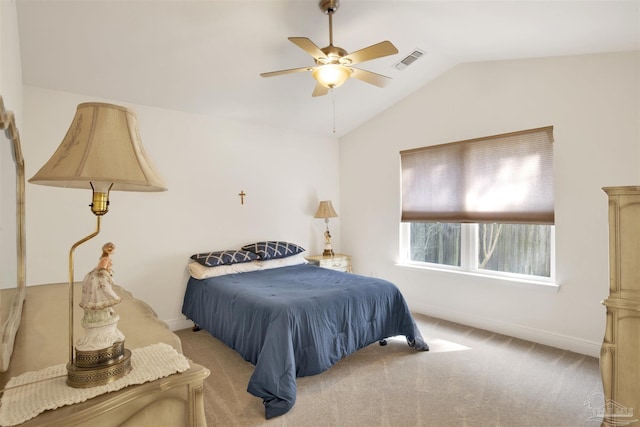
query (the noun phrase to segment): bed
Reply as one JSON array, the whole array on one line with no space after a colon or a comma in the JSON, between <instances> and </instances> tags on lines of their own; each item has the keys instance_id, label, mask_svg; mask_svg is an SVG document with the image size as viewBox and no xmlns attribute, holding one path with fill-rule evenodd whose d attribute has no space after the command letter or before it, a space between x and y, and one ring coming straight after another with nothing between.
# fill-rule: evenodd
<instances>
[{"instance_id":1,"label":"bed","mask_svg":"<svg viewBox=\"0 0 640 427\"><path fill-rule=\"evenodd\" d=\"M185 316L236 351L255 367L247 388L248 393L263 399L266 419L285 414L294 406L296 398L296 378L321 373L346 356L366 346L393 336L404 335L409 345L417 350L428 350L428 346L424 341L401 293L395 285L385 280L326 269L302 262L291 265L280 264L272 268L259 267L206 278L189 277L181 311ZM253 260L247 266L261 262Z\"/></svg>"}]
</instances>

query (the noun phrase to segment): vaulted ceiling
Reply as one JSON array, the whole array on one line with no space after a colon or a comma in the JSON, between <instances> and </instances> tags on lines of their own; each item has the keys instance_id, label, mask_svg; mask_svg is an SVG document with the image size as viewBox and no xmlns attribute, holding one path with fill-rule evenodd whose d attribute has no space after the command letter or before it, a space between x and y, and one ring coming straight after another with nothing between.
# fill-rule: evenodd
<instances>
[{"instance_id":1,"label":"vaulted ceiling","mask_svg":"<svg viewBox=\"0 0 640 427\"><path fill-rule=\"evenodd\" d=\"M586 1L580 0L524 1L462 1L342 0L333 18L333 44L352 52L384 40L392 41L400 53L358 64L360 68L393 78L384 89L353 79L323 97L311 97L316 82L309 72L266 78L259 77L262 72L315 65L311 56L286 39L291 36L308 37L321 48L329 44L329 19L320 9L318 0L253 1L121 0L17 0L18 20L24 84L131 103L228 118L339 137L361 125L456 65L467 62L640 50L640 1ZM393 66L417 49L425 54L402 71Z\"/></svg>"}]
</instances>

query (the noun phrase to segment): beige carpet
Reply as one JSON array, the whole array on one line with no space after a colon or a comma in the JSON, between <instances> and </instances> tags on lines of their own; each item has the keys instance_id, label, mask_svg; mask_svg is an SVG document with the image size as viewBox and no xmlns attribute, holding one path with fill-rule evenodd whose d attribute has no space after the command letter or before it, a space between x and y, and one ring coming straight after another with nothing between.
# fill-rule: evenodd
<instances>
[{"instance_id":1,"label":"beige carpet","mask_svg":"<svg viewBox=\"0 0 640 427\"><path fill-rule=\"evenodd\" d=\"M193 332L189 330L178 331L186 357L211 369L211 375L205 382L204 398L208 426L400 426L557 427L600 426L601 419L594 416L604 401L597 359L420 315L415 315L419 328L432 350L428 352L417 352L408 347L403 338L390 339L386 347L373 344L344 359L322 374L298 379L297 402L288 414L266 421L262 401L245 391L254 367L205 331Z\"/></svg>"}]
</instances>

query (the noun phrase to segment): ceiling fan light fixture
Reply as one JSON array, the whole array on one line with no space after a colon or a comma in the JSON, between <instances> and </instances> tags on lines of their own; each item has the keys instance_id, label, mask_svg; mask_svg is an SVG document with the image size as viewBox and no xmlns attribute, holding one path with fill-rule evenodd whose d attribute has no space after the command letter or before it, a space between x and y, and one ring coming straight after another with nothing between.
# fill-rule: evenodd
<instances>
[{"instance_id":1,"label":"ceiling fan light fixture","mask_svg":"<svg viewBox=\"0 0 640 427\"><path fill-rule=\"evenodd\" d=\"M317 82L323 86L332 89L341 86L351 75L352 69L346 66L338 64L326 64L315 68L312 73Z\"/></svg>"},{"instance_id":2,"label":"ceiling fan light fixture","mask_svg":"<svg viewBox=\"0 0 640 427\"><path fill-rule=\"evenodd\" d=\"M332 89L339 87L349 78L353 77L359 80L382 88L390 78L385 76L358 68L352 68L350 66L399 53L397 49L390 41L383 41L351 53L333 44L333 33L332 16L337 10L339 6L339 0L319 0L320 9L329 16L329 44L322 48L306 37L288 37L289 40L314 58L316 66L312 67L300 67L259 74L263 77L268 77L307 71L311 71L314 78L317 82L312 95L314 97L326 95Z\"/></svg>"}]
</instances>

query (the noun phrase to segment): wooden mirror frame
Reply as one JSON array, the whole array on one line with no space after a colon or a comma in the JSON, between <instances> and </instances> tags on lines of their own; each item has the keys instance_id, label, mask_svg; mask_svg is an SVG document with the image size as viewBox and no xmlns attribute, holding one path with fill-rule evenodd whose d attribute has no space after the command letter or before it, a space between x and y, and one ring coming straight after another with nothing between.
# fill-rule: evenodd
<instances>
[{"instance_id":1,"label":"wooden mirror frame","mask_svg":"<svg viewBox=\"0 0 640 427\"><path fill-rule=\"evenodd\" d=\"M8 369L14 345L15 337L20 324L26 292L26 268L25 215L25 172L24 161L21 150L20 139L13 112L5 110L3 99L0 95L0 128L4 130L10 145L11 152L15 166L16 176L16 233L17 265L16 276L17 282L15 288L2 290L2 299L8 298L9 302L2 301L2 310L8 309L7 313L0 313L2 321L0 328L0 373Z\"/></svg>"}]
</instances>

